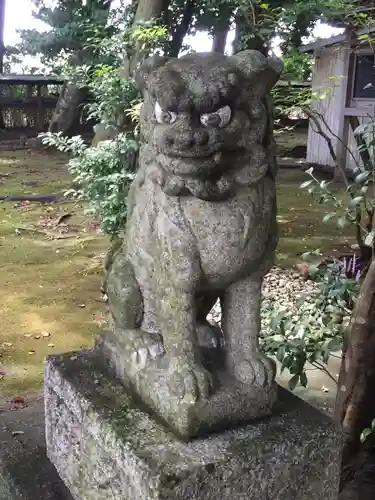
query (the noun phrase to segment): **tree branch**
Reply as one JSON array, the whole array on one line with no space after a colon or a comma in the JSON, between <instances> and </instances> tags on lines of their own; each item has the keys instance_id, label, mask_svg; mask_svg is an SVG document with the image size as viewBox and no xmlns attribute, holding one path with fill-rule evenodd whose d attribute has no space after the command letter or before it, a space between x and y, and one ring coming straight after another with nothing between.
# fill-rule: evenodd
<instances>
[{"instance_id":1,"label":"tree branch","mask_svg":"<svg viewBox=\"0 0 375 500\"><path fill-rule=\"evenodd\" d=\"M330 133L332 133L324 117L318 115L307 108L304 108L303 110L315 126L314 132L321 136L326 142L330 155L347 189L348 195L353 199L354 197L350 190L350 184L344 168L338 160L331 138L323 129L319 121L318 116ZM364 245L361 224L362 213L360 207L356 206L356 237L358 245L363 249ZM334 134L332 134L335 137L343 144L347 151L351 151L350 150L339 137Z\"/></svg>"},{"instance_id":2,"label":"tree branch","mask_svg":"<svg viewBox=\"0 0 375 500\"><path fill-rule=\"evenodd\" d=\"M213 43L212 50L213 52L224 53L225 51L227 37L230 26L231 13L230 12L220 24L214 31L213 36Z\"/></svg>"},{"instance_id":3,"label":"tree branch","mask_svg":"<svg viewBox=\"0 0 375 500\"><path fill-rule=\"evenodd\" d=\"M325 366L321 363L317 361L311 363L315 368L320 370L324 372L335 384L335 385L339 385L337 381Z\"/></svg>"},{"instance_id":4,"label":"tree branch","mask_svg":"<svg viewBox=\"0 0 375 500\"><path fill-rule=\"evenodd\" d=\"M193 17L195 5L195 0L188 0L186 4L183 12L181 21L176 27L173 33L169 51L168 52L169 57L178 57L179 52L181 48L183 40L188 31Z\"/></svg>"}]
</instances>

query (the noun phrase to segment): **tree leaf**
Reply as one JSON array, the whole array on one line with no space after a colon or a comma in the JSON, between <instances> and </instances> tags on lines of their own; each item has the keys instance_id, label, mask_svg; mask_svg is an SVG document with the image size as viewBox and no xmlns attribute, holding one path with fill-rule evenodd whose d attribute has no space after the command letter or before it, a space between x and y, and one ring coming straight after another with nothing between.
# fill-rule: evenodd
<instances>
[{"instance_id":1,"label":"tree leaf","mask_svg":"<svg viewBox=\"0 0 375 500\"><path fill-rule=\"evenodd\" d=\"M369 428L365 428L367 429L364 429L360 436L360 439L361 443L364 443L369 435L372 434L373 430Z\"/></svg>"},{"instance_id":2,"label":"tree leaf","mask_svg":"<svg viewBox=\"0 0 375 500\"><path fill-rule=\"evenodd\" d=\"M373 245L375 236L373 231L369 232L371 233L368 233L364 241L364 244L369 247L372 247Z\"/></svg>"},{"instance_id":3,"label":"tree leaf","mask_svg":"<svg viewBox=\"0 0 375 500\"><path fill-rule=\"evenodd\" d=\"M300 378L300 376L299 374L295 374L288 382L288 386L291 391L293 391L298 383Z\"/></svg>"},{"instance_id":4,"label":"tree leaf","mask_svg":"<svg viewBox=\"0 0 375 500\"><path fill-rule=\"evenodd\" d=\"M277 360L281 363L283 360L285 356L285 351L286 353L285 345L284 347L283 345L278 348L276 355Z\"/></svg>"},{"instance_id":5,"label":"tree leaf","mask_svg":"<svg viewBox=\"0 0 375 500\"><path fill-rule=\"evenodd\" d=\"M348 204L348 208L353 208L357 206L363 201L363 197L362 196L358 196L351 199Z\"/></svg>"},{"instance_id":6,"label":"tree leaf","mask_svg":"<svg viewBox=\"0 0 375 500\"><path fill-rule=\"evenodd\" d=\"M300 188L303 189L311 185L314 181L311 179L312 180L308 180L304 182L300 185Z\"/></svg>"},{"instance_id":7,"label":"tree leaf","mask_svg":"<svg viewBox=\"0 0 375 500\"><path fill-rule=\"evenodd\" d=\"M327 223L330 219L336 215L335 211L330 213L326 214L322 220L323 223Z\"/></svg>"},{"instance_id":8,"label":"tree leaf","mask_svg":"<svg viewBox=\"0 0 375 500\"><path fill-rule=\"evenodd\" d=\"M306 388L308 384L308 381L307 376L305 371L300 374L300 379L299 379L302 386Z\"/></svg>"},{"instance_id":9,"label":"tree leaf","mask_svg":"<svg viewBox=\"0 0 375 500\"><path fill-rule=\"evenodd\" d=\"M359 184L361 183L369 177L369 172L363 172L361 173L354 178L355 182Z\"/></svg>"}]
</instances>

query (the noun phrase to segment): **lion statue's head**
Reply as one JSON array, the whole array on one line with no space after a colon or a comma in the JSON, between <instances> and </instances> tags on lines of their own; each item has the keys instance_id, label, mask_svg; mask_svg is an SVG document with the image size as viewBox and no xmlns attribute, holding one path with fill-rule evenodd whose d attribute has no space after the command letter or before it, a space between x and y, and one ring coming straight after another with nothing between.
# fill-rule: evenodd
<instances>
[{"instance_id":1,"label":"lion statue's head","mask_svg":"<svg viewBox=\"0 0 375 500\"><path fill-rule=\"evenodd\" d=\"M257 51L247 50L230 57L216 53L194 53L171 59L155 56L145 61L136 74L136 80L145 95L141 113L141 137L144 144L141 161L155 163L161 172L161 186L167 194L178 196L190 194L209 201L228 197L236 185L250 185L264 176L269 168L269 159L272 130L267 103L268 94L280 75L283 66L279 60L265 57Z\"/></svg>"}]
</instances>

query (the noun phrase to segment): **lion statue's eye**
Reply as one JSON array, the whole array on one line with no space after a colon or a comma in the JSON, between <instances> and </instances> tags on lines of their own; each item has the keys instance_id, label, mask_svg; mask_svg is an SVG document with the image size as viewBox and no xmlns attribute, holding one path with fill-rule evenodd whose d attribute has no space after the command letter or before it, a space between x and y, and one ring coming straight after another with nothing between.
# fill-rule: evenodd
<instances>
[{"instance_id":1,"label":"lion statue's eye","mask_svg":"<svg viewBox=\"0 0 375 500\"><path fill-rule=\"evenodd\" d=\"M171 124L175 122L177 117L177 114L171 111L166 111L162 110L162 109L158 102L156 102L154 110L155 116L156 119L158 123L163 124Z\"/></svg>"},{"instance_id":2,"label":"lion statue's eye","mask_svg":"<svg viewBox=\"0 0 375 500\"><path fill-rule=\"evenodd\" d=\"M227 105L223 107L212 113L202 114L200 117L200 121L204 126L209 127L225 127L230 122L231 116L231 108Z\"/></svg>"}]
</instances>

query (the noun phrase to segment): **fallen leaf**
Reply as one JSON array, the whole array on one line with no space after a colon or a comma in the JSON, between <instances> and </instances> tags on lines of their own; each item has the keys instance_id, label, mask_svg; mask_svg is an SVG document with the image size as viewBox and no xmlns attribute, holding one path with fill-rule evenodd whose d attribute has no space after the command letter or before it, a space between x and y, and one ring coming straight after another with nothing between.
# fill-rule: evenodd
<instances>
[{"instance_id":1,"label":"fallen leaf","mask_svg":"<svg viewBox=\"0 0 375 500\"><path fill-rule=\"evenodd\" d=\"M42 331L44 332L41 332L41 336L44 338L50 337L51 336L50 332L46 331Z\"/></svg>"},{"instance_id":2,"label":"fallen leaf","mask_svg":"<svg viewBox=\"0 0 375 500\"><path fill-rule=\"evenodd\" d=\"M17 397L12 398L9 403L9 409L12 410L16 410L24 408L26 405L25 399L24 398L20 396L15 396Z\"/></svg>"},{"instance_id":3,"label":"fallen leaf","mask_svg":"<svg viewBox=\"0 0 375 500\"><path fill-rule=\"evenodd\" d=\"M35 354L35 350L30 350L28 353L28 355L34 355Z\"/></svg>"},{"instance_id":4,"label":"fallen leaf","mask_svg":"<svg viewBox=\"0 0 375 500\"><path fill-rule=\"evenodd\" d=\"M98 322L102 322L106 321L106 317L103 315L96 315L94 314L93 316L93 320Z\"/></svg>"},{"instance_id":5,"label":"fallen leaf","mask_svg":"<svg viewBox=\"0 0 375 500\"><path fill-rule=\"evenodd\" d=\"M50 343L49 342L48 347L52 348L56 346L54 345L56 344Z\"/></svg>"},{"instance_id":6,"label":"fallen leaf","mask_svg":"<svg viewBox=\"0 0 375 500\"><path fill-rule=\"evenodd\" d=\"M81 308L85 308L86 306L86 304L80 304L79 307Z\"/></svg>"}]
</instances>

